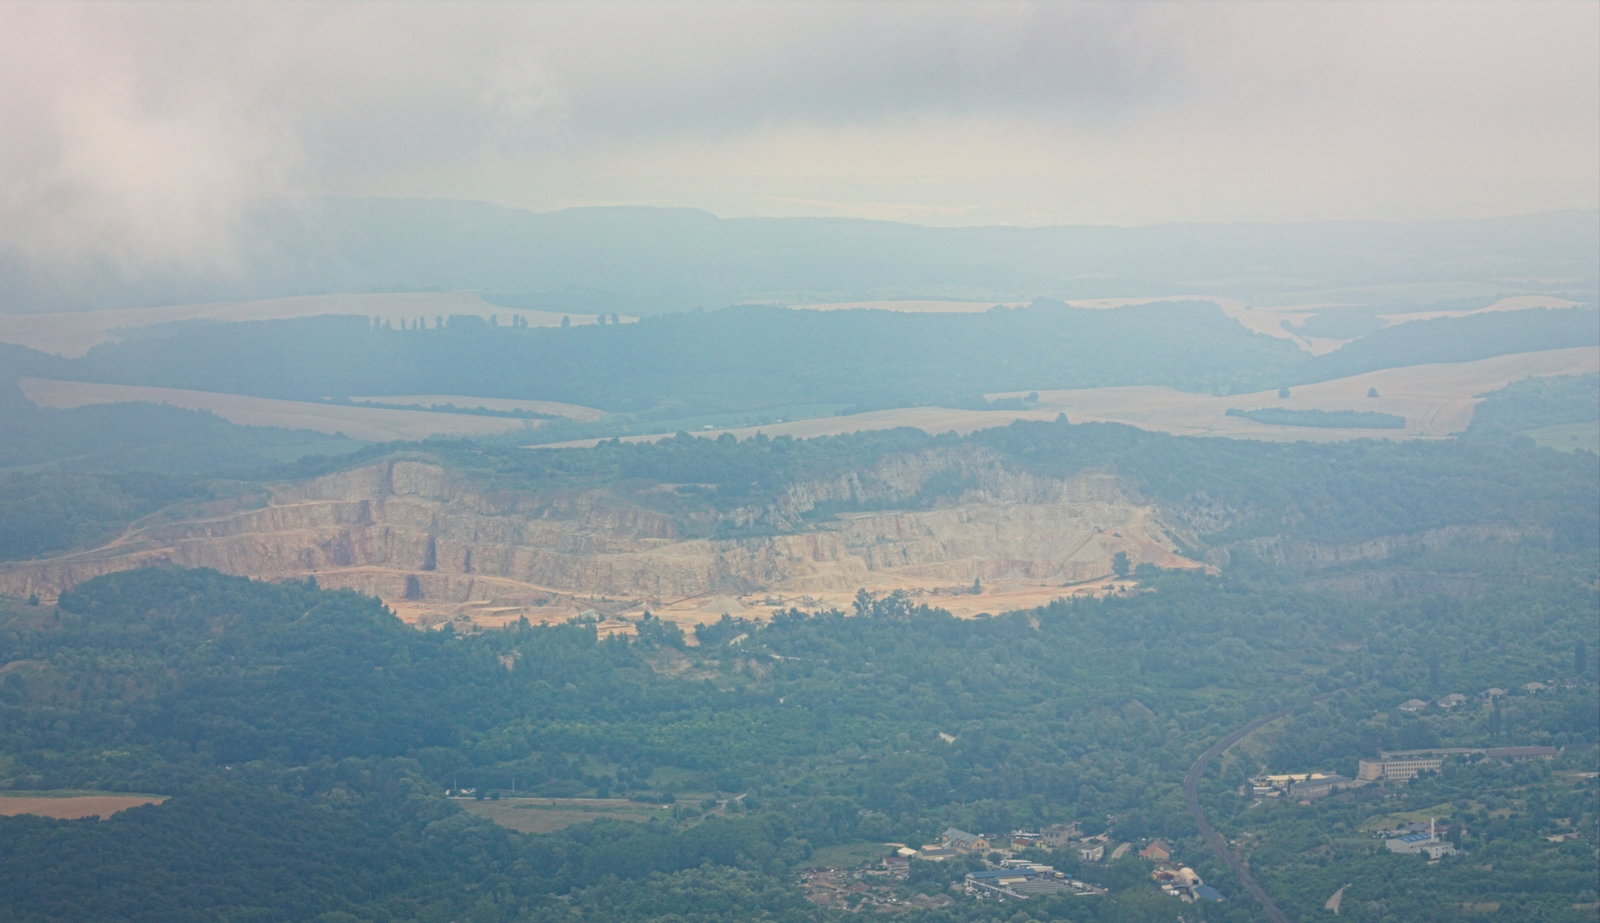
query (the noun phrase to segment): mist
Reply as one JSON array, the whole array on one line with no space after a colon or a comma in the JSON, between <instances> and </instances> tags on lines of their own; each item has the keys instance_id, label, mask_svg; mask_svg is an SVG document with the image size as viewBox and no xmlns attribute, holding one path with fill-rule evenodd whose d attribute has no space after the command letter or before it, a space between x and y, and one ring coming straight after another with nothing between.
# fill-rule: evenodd
<instances>
[{"instance_id":1,"label":"mist","mask_svg":"<svg viewBox=\"0 0 1600 923\"><path fill-rule=\"evenodd\" d=\"M541 211L585 205L690 206L727 216L844 216L946 226L1465 218L1596 206L1600 127L1600 13L1593 4L828 4L48 4L12 3L0 10L0 110L10 142L0 152L1 251L8 262L65 276L228 277L255 244L241 236L248 212L262 199L311 206L327 196L472 199Z\"/></svg>"}]
</instances>

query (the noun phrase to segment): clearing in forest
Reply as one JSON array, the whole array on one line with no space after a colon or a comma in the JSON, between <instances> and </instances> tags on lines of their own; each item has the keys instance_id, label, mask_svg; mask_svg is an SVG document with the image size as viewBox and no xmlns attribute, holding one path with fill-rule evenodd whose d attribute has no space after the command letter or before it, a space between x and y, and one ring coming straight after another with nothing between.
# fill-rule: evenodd
<instances>
[{"instance_id":1,"label":"clearing in forest","mask_svg":"<svg viewBox=\"0 0 1600 923\"><path fill-rule=\"evenodd\" d=\"M457 800L458 804L468 812L520 833L545 834L598 819L644 822L666 813L660 805L634 802L624 799L577 798L535 798L503 797L497 800Z\"/></svg>"},{"instance_id":2,"label":"clearing in forest","mask_svg":"<svg viewBox=\"0 0 1600 923\"><path fill-rule=\"evenodd\" d=\"M130 808L148 804L161 804L168 796L138 794L65 792L12 792L0 794L0 816L34 815L58 819L78 819L88 817L104 818Z\"/></svg>"}]
</instances>

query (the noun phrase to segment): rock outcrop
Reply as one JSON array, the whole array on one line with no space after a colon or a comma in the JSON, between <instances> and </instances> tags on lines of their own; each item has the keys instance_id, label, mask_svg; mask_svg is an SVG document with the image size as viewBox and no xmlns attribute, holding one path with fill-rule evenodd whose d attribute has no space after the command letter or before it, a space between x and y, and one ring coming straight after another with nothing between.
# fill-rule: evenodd
<instances>
[{"instance_id":1,"label":"rock outcrop","mask_svg":"<svg viewBox=\"0 0 1600 923\"><path fill-rule=\"evenodd\" d=\"M193 566L270 579L315 577L323 586L353 588L387 600L537 606L564 599L606 599L658 605L693 597L763 593L822 594L898 586L1064 584L1106 576L1115 552L1125 551L1132 561L1186 567L1155 508L1130 500L1112 474L1085 473L1061 480L1012 471L981 449L959 448L906 455L832 479L795 483L770 502L723 511L677 497L670 486L655 488L673 502L651 503L648 491L631 495L610 488L511 490L424 461L394 460L270 489L265 496L185 517L164 512L99 548L0 567L0 594L52 596L82 580L108 572L153 564Z\"/></svg>"}]
</instances>

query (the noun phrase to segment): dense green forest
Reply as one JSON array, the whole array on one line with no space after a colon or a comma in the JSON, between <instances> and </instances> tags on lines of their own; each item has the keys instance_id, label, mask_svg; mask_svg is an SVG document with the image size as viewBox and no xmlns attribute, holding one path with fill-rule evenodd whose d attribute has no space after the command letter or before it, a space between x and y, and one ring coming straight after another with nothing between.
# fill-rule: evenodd
<instances>
[{"instance_id":1,"label":"dense green forest","mask_svg":"<svg viewBox=\"0 0 1600 923\"><path fill-rule=\"evenodd\" d=\"M683 434L653 443L606 442L585 451L504 449L479 442L434 442L418 445L453 467L484 472L505 487L547 488L585 483L635 485L637 500L682 510L685 504L726 508L768 502L790 484L858 470L897 454L966 447L995 453L1007 467L1065 478L1088 469L1115 472L1148 497L1172 503L1201 505L1219 511L1204 538L1220 543L1283 534L1332 543L1466 524L1495 523L1545 532L1566 548L1589 542L1600 522L1600 486L1595 483L1592 460L1561 453L1479 443L1358 441L1324 444L1187 439L1114 424L1073 424L1058 422L1021 422L960 437L903 429L800 440L790 438L704 439ZM960 494L962 487L960 464L952 463L948 479L930 482L923 506ZM659 483L702 485L696 491L665 493L649 489Z\"/></svg>"},{"instance_id":2,"label":"dense green forest","mask_svg":"<svg viewBox=\"0 0 1600 923\"><path fill-rule=\"evenodd\" d=\"M1205 514L1200 539L1219 546L1270 538L1339 543L1459 526L1492 526L1544 537L1562 549L1583 546L1600 528L1600 494L1590 457L1477 440L1441 443L1358 441L1327 445L1188 439L1115 425L1020 422L960 437L900 429L800 440L789 437L709 440L683 434L653 443L610 440L586 450L531 450L479 441L443 441L367 447L349 455L306 457L291 463L213 470L201 475L133 477L119 474L13 473L0 477L0 492L15 501L0 505L0 555L20 558L100 539L170 501L235 496L262 482L315 476L401 453L472 474L494 489L541 490L602 486L624 500L671 513L684 535L770 534L791 531L840 513L889 508L931 508L960 498L971 482L971 467L989 460L1014 470L1064 478L1086 470L1114 472L1146 498ZM814 507L801 523L772 506L784 490L802 481L834 478L893 458L929 452L941 459L941 470L913 496L866 498Z\"/></svg>"},{"instance_id":3,"label":"dense green forest","mask_svg":"<svg viewBox=\"0 0 1600 923\"><path fill-rule=\"evenodd\" d=\"M983 406L981 394L998 391L1124 384L1166 384L1192 389L1251 387L1296 361L1297 351L1288 342L1247 332L1210 303L1160 303L1109 311L1075 309L1040 301L1029 307L978 314L916 314L882 311L821 312L748 307L660 316L625 325L523 328L424 316L402 331L373 326L366 318L334 317L238 324L185 324L95 349L69 366L75 379L148 384L299 399L346 395L433 393L558 400L623 413L713 412L820 405L851 411L926 403Z\"/></svg>"},{"instance_id":4,"label":"dense green forest","mask_svg":"<svg viewBox=\"0 0 1600 923\"><path fill-rule=\"evenodd\" d=\"M1398 366L1430 363L1467 361L1518 352L1595 345L1600 344L1600 309L1591 304L1568 309L1538 309L1526 311L1498 311L1457 318L1439 318L1385 327L1322 356L1310 358L1293 374L1295 383L1309 383Z\"/></svg>"},{"instance_id":5,"label":"dense green forest","mask_svg":"<svg viewBox=\"0 0 1600 923\"><path fill-rule=\"evenodd\" d=\"M418 317L397 330L356 316L241 323L181 323L146 330L124 341L102 344L80 359L50 361L49 373L76 380L164 386L305 400L381 394L427 393L562 401L600 408L614 414L607 427L756 412L773 419L919 405L984 408L985 393L1130 385L1166 385L1189 391L1236 393L1333 378L1400 365L1469 360L1514 352L1600 344L1600 317L1592 307L1495 313L1412 323L1378 330L1327 355L1311 357L1284 340L1250 332L1206 302L1160 302L1108 311L1071 308L1060 302L1039 300L1024 308L996 308L984 314L923 314L882 311L818 312L753 306L649 318L637 324L542 328L494 325L475 318ZM596 428L564 425L555 432L573 436Z\"/></svg>"},{"instance_id":6,"label":"dense green forest","mask_svg":"<svg viewBox=\"0 0 1600 923\"><path fill-rule=\"evenodd\" d=\"M1464 436L1470 438L1508 439L1520 432L1548 426L1572 423L1592 423L1600 420L1600 375L1587 375L1524 379L1487 395L1477 407Z\"/></svg>"},{"instance_id":7,"label":"dense green forest","mask_svg":"<svg viewBox=\"0 0 1600 923\"><path fill-rule=\"evenodd\" d=\"M149 403L98 404L69 409L38 408L26 399L13 381L0 379L0 411L6 422L6 440L0 444L0 471L50 468L82 472L147 472L174 475L192 475L229 470L254 470L275 462L289 462L308 455L351 452L362 443L310 431L235 425L211 413Z\"/></svg>"},{"instance_id":8,"label":"dense green forest","mask_svg":"<svg viewBox=\"0 0 1600 923\"><path fill-rule=\"evenodd\" d=\"M1048 476L1114 472L1131 493L1190 516L1192 532L1225 566L1215 575L1138 568L1136 591L965 621L897 595L861 594L851 612L787 610L767 622L728 618L690 632L650 617L629 637L600 637L592 621L464 634L412 630L372 599L307 583L256 583L207 571L140 570L81 583L52 606L0 599L0 790L154 792L170 798L99 821L0 818L0 875L9 919L807 920L855 918L807 901L797 872L837 849L931 842L947 826L999 834L1069 821L1135 846L1160 836L1229 900L1181 906L1152 887L1144 860L1085 861L1073 850L1028 853L1108 892L1030 900L1021 919L1157 920L1255 921L1260 913L1227 866L1205 848L1180 786L1190 762L1228 732L1280 707L1292 713L1235 748L1201 780L1201 803L1293 919L1315 920L1332 890L1350 883L1342 918L1443 920L1492 904L1507 918L1592 919L1597 758L1600 493L1592 458L1494 437L1435 442L1266 443L1173 437L1116 425L1027 422L958 437L904 429L807 440L679 437L574 450L526 450L503 441L430 441L300 457L291 432L233 444L236 429L205 415L128 405L90 412L27 410L18 419L15 468L0 481L0 555L17 558L100 541L134 519L395 456L430 460L507 491L595 489L672 514L688 534L796 530L833 515L883 507L931 509L961 498L977 465ZM1409 787L1361 789L1310 804L1250 804L1239 786L1255 770L1346 772L1381 748L1542 744L1561 748L1550 765L1455 764ZM771 512L786 489L912 456L935 460L921 489L818 506L797 521ZM1497 429L1573 417L1590 397L1593 377L1518 384L1485 400ZM1434 865L1389 853L1367 831L1378 819L1423 811L1448 817L1463 853ZM895 894L949 899L917 920L991 921L996 909L951 890L977 858L916 865ZM1445 536L1306 572L1273 562L1293 543L1358 543L1429 532ZM532 812L529 797L564 805L602 798L611 810L572 809L579 823L524 835L485 820L485 804ZM1538 682L1551 691L1444 714L1397 714L1398 702ZM453 336L446 330L381 331L361 321L357 335L383 341Z\"/></svg>"},{"instance_id":9,"label":"dense green forest","mask_svg":"<svg viewBox=\"0 0 1600 923\"><path fill-rule=\"evenodd\" d=\"M1405 427L1405 418L1399 415L1379 412L1348 411L1295 410L1284 408L1264 408L1247 410L1232 408L1226 411L1226 415L1239 417L1274 425L1332 428L1400 429Z\"/></svg>"},{"instance_id":10,"label":"dense green forest","mask_svg":"<svg viewBox=\"0 0 1600 923\"><path fill-rule=\"evenodd\" d=\"M1223 578L1142 571L1146 591L1127 597L1056 604L1034 612L964 622L894 597L862 597L854 614L789 612L764 625L730 619L701 630L695 647L670 625L645 623L637 640L597 639L592 625L525 626L470 637L410 630L370 599L302 584L260 584L203 571L145 570L98 579L63 596L59 608L13 606L0 623L0 648L9 667L0 683L0 751L6 788L162 791L172 800L100 822L1 820L0 869L16 918L202 919L241 913L306 918L325 911L378 919L574 919L609 913L631 918L818 919L827 915L797 898L791 874L816 849L850 841L925 842L947 825L991 831L1111 816L1117 837L1172 839L1205 877L1231 892L1227 871L1201 852L1177 787L1186 764L1211 741L1269 705L1345 690L1321 719L1356 727L1358 737L1342 749L1325 733L1277 747L1274 763L1369 755L1372 747L1416 744L1415 734L1365 719L1406 696L1572 673L1574 646L1593 635L1594 585L1579 580L1594 551L1542 551L1487 595L1367 597L1317 591L1268 576ZM452 786L550 796L636 796L677 806L647 824L601 821L542 836L519 836L461 812L439 793ZM1037 918L1150 919L1152 890L1135 867L1088 865L1054 854L1057 865L1114 888L1105 899L1057 898L1028 909ZM1506 732L1594 752L1592 660L1563 707L1528 710ZM1559 901L1567 882L1516 882L1527 900ZM1246 899L1205 907L1204 919L1254 919ZM928 919L988 919L986 907L960 902ZM237 867L284 869L266 883L234 881ZM318 873L305 865L305 843L326 843ZM1409 901L1443 900L1422 887Z\"/></svg>"}]
</instances>

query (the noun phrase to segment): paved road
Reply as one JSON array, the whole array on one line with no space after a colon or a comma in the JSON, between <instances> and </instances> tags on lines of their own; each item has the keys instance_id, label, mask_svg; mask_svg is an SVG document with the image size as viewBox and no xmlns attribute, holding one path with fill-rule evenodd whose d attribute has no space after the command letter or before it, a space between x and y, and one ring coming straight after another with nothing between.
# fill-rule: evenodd
<instances>
[{"instance_id":1,"label":"paved road","mask_svg":"<svg viewBox=\"0 0 1600 923\"><path fill-rule=\"evenodd\" d=\"M1197 786L1209 763L1227 749L1258 728L1287 714L1294 709L1284 708L1258 718L1225 736L1202 754L1190 767L1183 781L1184 793L1188 806L1196 821L1203 838L1217 856L1230 867L1243 886L1262 906L1268 919L1276 923L1292 923L1289 919L1275 904L1251 874L1241 859L1229 849L1227 843L1207 820L1198 799Z\"/></svg>"}]
</instances>

